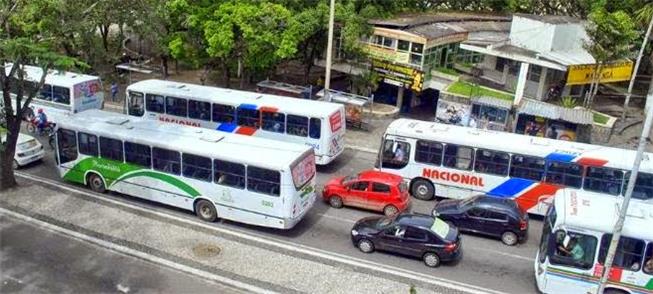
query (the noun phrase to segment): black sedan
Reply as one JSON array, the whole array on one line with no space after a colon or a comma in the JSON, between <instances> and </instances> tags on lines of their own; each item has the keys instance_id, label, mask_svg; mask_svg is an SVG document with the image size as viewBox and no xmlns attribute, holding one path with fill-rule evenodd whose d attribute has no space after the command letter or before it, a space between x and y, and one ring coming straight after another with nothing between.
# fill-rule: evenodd
<instances>
[{"instance_id":1,"label":"black sedan","mask_svg":"<svg viewBox=\"0 0 653 294\"><path fill-rule=\"evenodd\" d=\"M451 199L441 201L435 205L432 214L463 231L471 232L501 238L502 242L507 245L512 246L523 240L527 237L528 223L528 217L526 213L522 212L514 200L483 195L479 195L468 198L456 200Z\"/></svg>"},{"instance_id":2,"label":"black sedan","mask_svg":"<svg viewBox=\"0 0 653 294\"><path fill-rule=\"evenodd\" d=\"M376 250L385 251L422 259L428 267L438 267L440 263L455 260L462 254L461 241L458 230L439 219L428 215L401 214L394 217L370 217L359 220L350 231L353 244L365 253L370 253Z\"/></svg>"}]
</instances>

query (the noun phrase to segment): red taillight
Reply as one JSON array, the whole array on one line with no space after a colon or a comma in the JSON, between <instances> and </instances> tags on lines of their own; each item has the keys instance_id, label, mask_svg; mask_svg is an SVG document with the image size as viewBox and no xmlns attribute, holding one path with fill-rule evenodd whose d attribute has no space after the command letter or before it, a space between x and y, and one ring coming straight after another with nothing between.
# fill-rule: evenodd
<instances>
[{"instance_id":1,"label":"red taillight","mask_svg":"<svg viewBox=\"0 0 653 294\"><path fill-rule=\"evenodd\" d=\"M527 221L522 219L521 221L520 219L520 230L526 230L528 226L528 222Z\"/></svg>"},{"instance_id":2,"label":"red taillight","mask_svg":"<svg viewBox=\"0 0 653 294\"><path fill-rule=\"evenodd\" d=\"M445 250L447 252L451 252L455 251L455 250L457 246L457 244L456 243L453 243L445 245L444 251Z\"/></svg>"}]
</instances>

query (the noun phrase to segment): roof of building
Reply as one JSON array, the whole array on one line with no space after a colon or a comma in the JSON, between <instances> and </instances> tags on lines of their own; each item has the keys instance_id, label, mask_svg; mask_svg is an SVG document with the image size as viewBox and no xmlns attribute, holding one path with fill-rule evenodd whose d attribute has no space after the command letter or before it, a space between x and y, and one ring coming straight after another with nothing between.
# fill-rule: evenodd
<instances>
[{"instance_id":1,"label":"roof of building","mask_svg":"<svg viewBox=\"0 0 653 294\"><path fill-rule=\"evenodd\" d=\"M585 109L577 108L572 109L570 108L566 108L556 105L535 100L527 99L523 99L517 108L517 112L520 113L543 117L551 119L560 120L580 124L589 125L593 123L593 115L591 111Z\"/></svg>"},{"instance_id":2,"label":"roof of building","mask_svg":"<svg viewBox=\"0 0 653 294\"><path fill-rule=\"evenodd\" d=\"M553 24L559 24L578 23L582 23L583 20L575 17L558 15L543 15L523 14L519 13L514 15L514 16L526 18L546 23Z\"/></svg>"},{"instance_id":3,"label":"roof of building","mask_svg":"<svg viewBox=\"0 0 653 294\"><path fill-rule=\"evenodd\" d=\"M470 100L474 103L478 104L482 104L506 109L511 109L512 107L512 101L505 100L487 96L480 96L476 97L471 97Z\"/></svg>"},{"instance_id":4,"label":"roof of building","mask_svg":"<svg viewBox=\"0 0 653 294\"><path fill-rule=\"evenodd\" d=\"M419 14L404 14L395 18L385 19L373 19L368 21L368 23L377 26L389 27L399 29L435 23L457 22L464 21L501 21L508 22L513 18L509 15L475 14L465 13L456 13L450 12L448 13L443 13L427 14L423 13Z\"/></svg>"}]
</instances>

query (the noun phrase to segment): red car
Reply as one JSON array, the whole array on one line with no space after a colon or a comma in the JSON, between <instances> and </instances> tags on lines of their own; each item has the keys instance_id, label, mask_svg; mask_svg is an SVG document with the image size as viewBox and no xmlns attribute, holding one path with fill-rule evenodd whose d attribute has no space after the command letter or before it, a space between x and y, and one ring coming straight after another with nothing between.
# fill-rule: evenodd
<instances>
[{"instance_id":1,"label":"red car","mask_svg":"<svg viewBox=\"0 0 653 294\"><path fill-rule=\"evenodd\" d=\"M337 177L330 180L324 187L323 192L323 199L329 203L333 208L339 208L344 205L349 206L353 206L382 212L386 215L390 216L406 210L410 203L410 199L407 185L400 176L383 172L371 170L367 170L355 175L344 177Z\"/></svg>"}]
</instances>

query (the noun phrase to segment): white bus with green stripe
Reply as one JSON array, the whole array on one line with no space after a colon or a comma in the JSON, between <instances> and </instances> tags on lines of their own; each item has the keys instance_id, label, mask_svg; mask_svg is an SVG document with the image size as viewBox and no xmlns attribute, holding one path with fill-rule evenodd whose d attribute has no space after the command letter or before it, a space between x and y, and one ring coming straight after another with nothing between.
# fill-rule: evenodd
<instances>
[{"instance_id":1,"label":"white bus with green stripe","mask_svg":"<svg viewBox=\"0 0 653 294\"><path fill-rule=\"evenodd\" d=\"M109 190L192 211L202 220L211 221L221 218L254 225L283 229L289 229L295 226L315 203L315 156L312 148L308 146L215 132L211 130L166 124L98 110L90 110L69 116L58 123L56 156L59 173L66 180L85 185L94 191L102 193Z\"/></svg>"}]
</instances>

